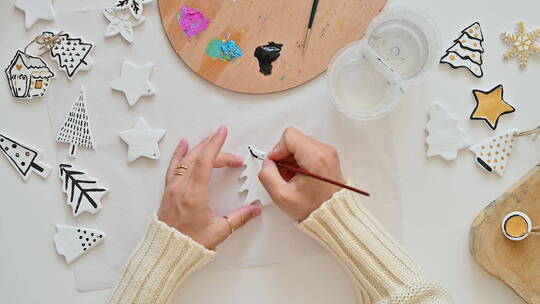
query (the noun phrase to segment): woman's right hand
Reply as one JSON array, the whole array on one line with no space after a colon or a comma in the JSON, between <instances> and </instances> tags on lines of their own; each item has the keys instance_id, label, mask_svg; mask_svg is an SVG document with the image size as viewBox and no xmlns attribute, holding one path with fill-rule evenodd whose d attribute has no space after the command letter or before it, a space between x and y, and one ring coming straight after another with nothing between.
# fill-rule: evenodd
<instances>
[{"instance_id":1,"label":"woman's right hand","mask_svg":"<svg viewBox=\"0 0 540 304\"><path fill-rule=\"evenodd\" d=\"M278 168L275 162L279 161L302 168L316 174L323 176L345 183L341 170L339 156L334 147L318 141L302 133L295 128L287 128L283 133L279 142L269 154L259 175L259 179L277 205L286 213L298 221L302 221L306 218L324 202L331 198L334 193L338 192L341 188L301 174L296 175L282 168Z\"/></svg>"}]
</instances>

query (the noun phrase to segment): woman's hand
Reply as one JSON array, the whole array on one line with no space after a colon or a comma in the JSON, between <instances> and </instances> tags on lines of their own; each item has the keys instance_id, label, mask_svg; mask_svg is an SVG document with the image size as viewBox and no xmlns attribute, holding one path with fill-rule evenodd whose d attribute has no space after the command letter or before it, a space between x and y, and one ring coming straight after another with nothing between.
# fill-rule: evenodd
<instances>
[{"instance_id":1,"label":"woman's hand","mask_svg":"<svg viewBox=\"0 0 540 304\"><path fill-rule=\"evenodd\" d=\"M305 135L295 128L287 128L282 135L281 139L268 156L259 175L259 179L274 201L283 211L300 222L306 218L324 202L332 197L341 188L303 175L298 175L276 166L275 161L287 163L307 170L313 173L339 181L344 182L338 154L334 147L320 142L310 137Z\"/></svg>"},{"instance_id":2,"label":"woman's hand","mask_svg":"<svg viewBox=\"0 0 540 304\"><path fill-rule=\"evenodd\" d=\"M220 152L227 136L227 131L226 127L220 127L216 133L206 138L188 153L188 144L186 140L181 140L173 156L166 175L166 184L163 199L158 214L159 219L171 227L175 228L210 250L215 250L231 233L231 229L236 230L261 213L261 209L255 205L243 206L227 216L232 227L225 218L215 214L209 204L208 197L208 187L213 168L232 167L238 167L242 165L243 161L242 157ZM180 168L181 164L187 168ZM184 174L177 176L177 172Z\"/></svg>"}]
</instances>

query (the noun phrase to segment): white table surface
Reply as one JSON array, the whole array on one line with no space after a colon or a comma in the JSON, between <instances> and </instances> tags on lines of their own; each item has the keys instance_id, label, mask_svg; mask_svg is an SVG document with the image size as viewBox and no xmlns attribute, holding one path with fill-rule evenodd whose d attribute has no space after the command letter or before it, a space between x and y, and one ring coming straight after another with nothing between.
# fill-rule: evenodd
<instances>
[{"instance_id":1,"label":"white table surface","mask_svg":"<svg viewBox=\"0 0 540 304\"><path fill-rule=\"evenodd\" d=\"M443 47L449 47L461 29L477 20L481 23L485 37L484 78L478 81L461 71L452 71L445 66L438 66L428 81L407 91L399 107L391 115L399 163L396 173L401 183L404 245L429 276L450 290L457 303L523 303L521 299L502 283L486 274L474 261L469 253L469 227L476 215L491 201L540 161L540 143L525 139L520 140L504 177L487 174L477 167L470 152L462 151L458 159L452 163L425 158L424 129L428 107L435 100L441 101L454 113L460 117L470 140L475 143L488 137L492 134L482 122L469 122L466 118L474 105L471 90L476 88L487 90L499 83L505 84L505 99L517 107L517 112L501 119L499 131L516 127L524 129L540 125L540 105L538 85L540 58L532 59L527 71L519 71L516 62L504 63L501 57L505 47L498 37L501 32L514 30L517 21L524 20L530 29L539 25L540 1L520 1L518 5L503 1L466 1L395 0L392 5L408 5L422 9L433 17L440 31ZM55 223L65 221L65 210L56 206L63 198L57 187L58 181L54 175L45 181L34 175L27 184L22 182L6 161L0 161L1 200L0 227L0 303L104 303L110 295L110 290L80 293L74 287L73 272L56 253L51 243ZM356 303L355 294L346 274L330 255L319 255L294 262L274 266L213 273L196 274L188 278L178 291L173 302L180 303ZM20 104L12 102L6 84L0 86L0 129L8 134L17 133L24 140L44 149L48 157L54 156L54 144L45 105L41 103ZM40 22L28 32L24 29L22 13L12 7L11 0L0 2L1 22L4 38L1 51L3 65L7 65L15 48L22 47L39 29L56 28L54 23ZM160 22L156 6L144 8L148 21L135 31L137 44L124 50L132 56L139 44L152 43L152 35L165 35L162 31L151 33L144 29L157 29ZM324 76L289 92L288 96L299 100L314 90L324 90ZM107 1L73 0L56 0L55 7L60 10L96 5ZM76 19L70 20L74 32L83 28L95 29L98 35L105 31L106 22L97 12L94 24L78 24ZM184 70L179 77L187 77L199 88L220 91ZM165 44L153 46L155 54L165 50L170 54L170 46ZM59 15L57 23L68 16Z\"/></svg>"}]
</instances>

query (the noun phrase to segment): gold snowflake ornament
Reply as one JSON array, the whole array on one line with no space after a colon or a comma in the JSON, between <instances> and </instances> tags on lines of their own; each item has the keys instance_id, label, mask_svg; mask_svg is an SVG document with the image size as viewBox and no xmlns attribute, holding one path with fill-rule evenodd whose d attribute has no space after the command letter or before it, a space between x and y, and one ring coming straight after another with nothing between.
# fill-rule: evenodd
<instances>
[{"instance_id":1,"label":"gold snowflake ornament","mask_svg":"<svg viewBox=\"0 0 540 304\"><path fill-rule=\"evenodd\" d=\"M534 55L540 53L540 46L536 44L536 40L540 37L540 29L537 29L531 32L526 33L524 22L520 21L518 24L518 28L516 34L502 33L501 35L503 40L510 48L503 56L504 59L507 60L514 57L518 57L519 63L520 68L524 69L527 65L529 55Z\"/></svg>"}]
</instances>

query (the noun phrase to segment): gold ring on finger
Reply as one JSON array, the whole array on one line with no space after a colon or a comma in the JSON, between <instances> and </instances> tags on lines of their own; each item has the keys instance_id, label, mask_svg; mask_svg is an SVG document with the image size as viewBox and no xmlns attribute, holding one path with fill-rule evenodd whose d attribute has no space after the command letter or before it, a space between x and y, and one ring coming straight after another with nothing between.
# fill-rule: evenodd
<instances>
[{"instance_id":1,"label":"gold ring on finger","mask_svg":"<svg viewBox=\"0 0 540 304\"><path fill-rule=\"evenodd\" d=\"M223 217L226 221L228 225L230 232L231 235L234 231L234 229L228 216L223 216Z\"/></svg>"}]
</instances>

